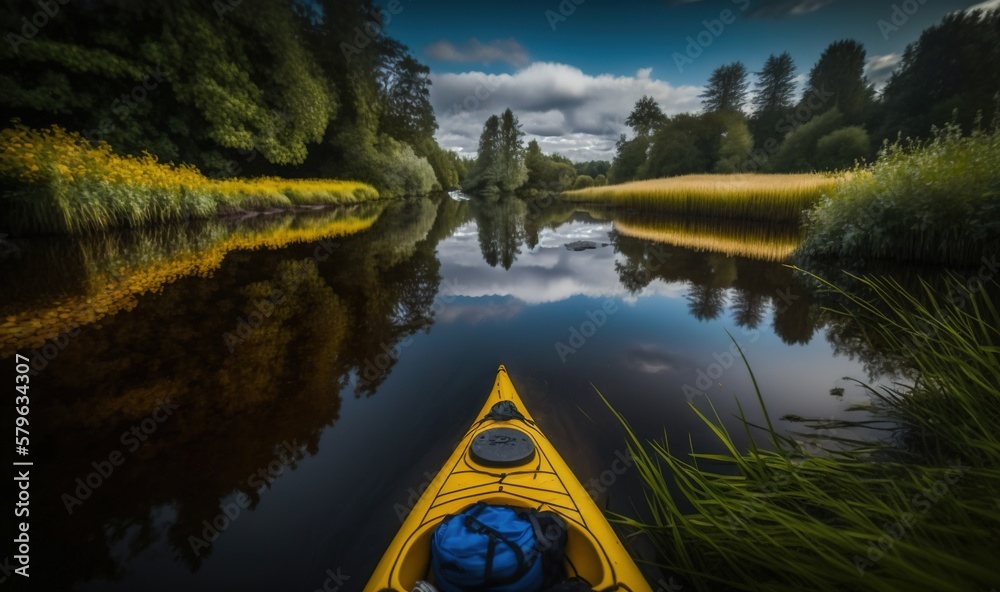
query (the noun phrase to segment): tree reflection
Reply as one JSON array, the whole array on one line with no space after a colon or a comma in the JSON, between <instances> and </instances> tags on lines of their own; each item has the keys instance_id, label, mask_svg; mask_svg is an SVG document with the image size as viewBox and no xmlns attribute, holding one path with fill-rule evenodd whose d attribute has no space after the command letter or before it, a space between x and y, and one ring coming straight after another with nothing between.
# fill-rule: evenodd
<instances>
[{"instance_id":1,"label":"tree reflection","mask_svg":"<svg viewBox=\"0 0 1000 592\"><path fill-rule=\"evenodd\" d=\"M762 322L764 318L766 310L766 300L764 296L758 293L754 293L746 289L735 288L733 292L732 306L733 318L736 323L741 327L749 329L756 329Z\"/></svg>"},{"instance_id":2,"label":"tree reflection","mask_svg":"<svg viewBox=\"0 0 1000 592\"><path fill-rule=\"evenodd\" d=\"M499 266L508 271L521 253L520 247L525 240L525 217L528 210L524 201L510 196L504 196L495 201L489 200L476 200L473 204L473 211L478 228L478 236L480 247L484 260L491 267Z\"/></svg>"},{"instance_id":3,"label":"tree reflection","mask_svg":"<svg viewBox=\"0 0 1000 592\"><path fill-rule=\"evenodd\" d=\"M616 261L615 268L621 283L630 293L637 294L657 280L667 283L683 283L688 285L688 310L693 317L705 321L719 318L727 309L727 292L733 293L728 306L734 320L741 327L755 329L763 323L769 303L773 311L773 329L786 344L808 343L821 323L819 310L807 285L796 278L794 271L778 263L694 250L630 236L613 230L610 236L616 252L623 256Z\"/></svg>"},{"instance_id":4,"label":"tree reflection","mask_svg":"<svg viewBox=\"0 0 1000 592\"><path fill-rule=\"evenodd\" d=\"M120 578L131 559L165 537L175 555L192 570L198 570L213 550L210 539L203 549L190 544L238 493L249 497L251 511L267 499L268 479L253 481L248 477L270 466L294 472L296 462L273 464L292 448L300 458L318 453L321 434L338 420L343 390L374 366L368 381L360 380L356 395L371 395L390 373L397 358L387 354L433 322L433 301L441 282L435 246L469 216L462 206L427 199L396 202L367 231L337 239L330 257L315 257L315 243L291 245L280 251L239 251L228 254L210 279L195 277L179 278L166 290L142 298L131 312L110 317L81 333L37 379L37 386L52 395L39 404L39 415L46 418L45 445L64 454L50 460L49 481L39 488L39 555L63 558L61 566L48 574L59 589L70 589L79 581ZM120 446L119 435L148 416L159 402L168 400L179 407L154 435L126 457L128 470L119 470L98 495L66 513L61 494L74 491L74 478L93 471L90 463Z\"/></svg>"},{"instance_id":5,"label":"tree reflection","mask_svg":"<svg viewBox=\"0 0 1000 592\"><path fill-rule=\"evenodd\" d=\"M725 307L725 289L704 285L692 285L691 289L686 297L689 303L689 312L697 319L703 321L713 320L719 316L723 311Z\"/></svg>"}]
</instances>

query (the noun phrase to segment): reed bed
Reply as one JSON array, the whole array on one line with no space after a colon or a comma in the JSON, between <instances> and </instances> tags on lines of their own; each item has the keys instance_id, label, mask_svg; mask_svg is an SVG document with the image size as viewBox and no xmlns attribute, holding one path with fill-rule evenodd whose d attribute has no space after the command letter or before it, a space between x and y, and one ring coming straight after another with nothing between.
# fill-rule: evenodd
<instances>
[{"instance_id":1,"label":"reed bed","mask_svg":"<svg viewBox=\"0 0 1000 592\"><path fill-rule=\"evenodd\" d=\"M0 182L8 189L0 200L0 209L15 234L39 233L82 234L118 227L132 227L189 219L200 219L228 213L282 209L306 205L346 204L378 198L378 192L371 186L360 182L325 179L284 179L272 177L249 179L209 179L192 166L161 163L149 153L136 157L115 154L110 146L103 142L95 146L76 132L69 132L57 126L36 131L18 123L0 132Z\"/></svg>"},{"instance_id":2,"label":"reed bed","mask_svg":"<svg viewBox=\"0 0 1000 592\"><path fill-rule=\"evenodd\" d=\"M837 438L820 451L776 430L745 355L744 360L756 390L757 403L764 408L766 444L755 443L745 417L741 417L750 442L749 449L740 450L718 414L691 409L715 435L724 451L716 454L672 450L668 441L643 443L628 429L628 446L647 489L649 520L619 517L620 522L648 536L658 549L661 565L698 590L842 591L847 590L988 590L997 585L995 551L1000 529L1000 437L996 429L1000 414L1000 315L984 289L969 293L964 301L949 299L926 287L923 294L911 294L890 280L859 278L875 298L840 293L850 303L844 313L863 326L865 334L896 350L920 376L912 386L872 389L871 420L841 423L889 430L889 437L878 442ZM681 499L694 508L682 510Z\"/></svg>"},{"instance_id":3,"label":"reed bed","mask_svg":"<svg viewBox=\"0 0 1000 592\"><path fill-rule=\"evenodd\" d=\"M269 219L263 228L238 227L230 230L211 229L209 233L180 244L153 245L147 250L132 244L128 254L119 253L115 247L94 249L99 255L92 265L81 292L0 311L0 357L11 355L16 351L42 347L47 341L74 328L98 322L104 317L135 308L141 294L161 291L167 285L181 278L194 276L209 277L221 264L227 253L237 250L276 249L295 243L310 242L358 233L372 227L380 212L368 210L359 214L342 211L320 214L289 215ZM84 239L102 242L102 237L88 237Z\"/></svg>"},{"instance_id":4,"label":"reed bed","mask_svg":"<svg viewBox=\"0 0 1000 592\"><path fill-rule=\"evenodd\" d=\"M702 251L708 251L766 261L783 261L789 258L802 240L798 226L785 224L744 223L730 220L709 220L698 218L662 218L637 215L621 215L614 218L615 229L624 235Z\"/></svg>"},{"instance_id":5,"label":"reed bed","mask_svg":"<svg viewBox=\"0 0 1000 592\"><path fill-rule=\"evenodd\" d=\"M651 211L680 215L799 223L803 211L813 206L819 199L822 192L833 187L837 181L834 177L818 174L718 174L714 175L690 175L670 178L638 181L623 184L569 191L561 194L561 199L574 202L597 203L645 211Z\"/></svg>"}]
</instances>

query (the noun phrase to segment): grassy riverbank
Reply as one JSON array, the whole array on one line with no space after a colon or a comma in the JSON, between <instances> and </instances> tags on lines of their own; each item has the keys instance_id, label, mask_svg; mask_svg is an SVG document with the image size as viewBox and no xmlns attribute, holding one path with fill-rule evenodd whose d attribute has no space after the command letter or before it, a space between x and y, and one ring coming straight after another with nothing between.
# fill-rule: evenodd
<instances>
[{"instance_id":1,"label":"grassy riverbank","mask_svg":"<svg viewBox=\"0 0 1000 592\"><path fill-rule=\"evenodd\" d=\"M81 234L118 227L132 227L189 219L199 219L239 212L290 209L297 206L345 204L378 198L378 193L372 186L359 182L328 179L284 179L272 177L249 179L210 179L192 166L164 164L149 154L139 157L117 155L106 142L93 146L79 134L55 126L35 131L20 124L0 131L0 180L7 189L0 198L0 212L9 224L8 230L17 234L45 233Z\"/></svg>"},{"instance_id":2,"label":"grassy riverbank","mask_svg":"<svg viewBox=\"0 0 1000 592\"><path fill-rule=\"evenodd\" d=\"M964 136L957 126L951 125L937 131L928 142L899 142L885 147L874 164L844 179L833 188L809 215L806 238L799 252L806 257L826 259L887 259L977 266L981 259L996 254L1000 247L1000 121L999 117L990 131L976 130Z\"/></svg>"},{"instance_id":3,"label":"grassy riverbank","mask_svg":"<svg viewBox=\"0 0 1000 592\"><path fill-rule=\"evenodd\" d=\"M822 192L831 189L836 183L835 177L819 174L721 174L717 175L693 175L633 182L566 192L561 195L562 199L574 202L593 203L676 215L751 220L799 222L803 213L819 200Z\"/></svg>"},{"instance_id":4,"label":"grassy riverbank","mask_svg":"<svg viewBox=\"0 0 1000 592\"><path fill-rule=\"evenodd\" d=\"M957 279L951 289L963 298L947 298L935 293L910 294L890 280L864 279L865 297L841 293L867 338L903 358L920 377L913 386L873 391L870 412L896 436L883 442L840 439L826 441L827 453L777 433L769 416L765 428L768 445L739 451L718 415L709 418L692 405L692 410L716 435L725 452L713 454L671 450L667 442L642 443L630 432L629 446L646 485L652 519L645 523L626 518L622 522L648 535L658 549L664 568L699 590L860 590L989 589L997 584L994 553L1000 532L1000 437L994 427L1000 415L1000 314L984 290L968 292ZM849 426L832 421L814 425L832 430ZM681 510L681 498L694 507L689 514Z\"/></svg>"}]
</instances>

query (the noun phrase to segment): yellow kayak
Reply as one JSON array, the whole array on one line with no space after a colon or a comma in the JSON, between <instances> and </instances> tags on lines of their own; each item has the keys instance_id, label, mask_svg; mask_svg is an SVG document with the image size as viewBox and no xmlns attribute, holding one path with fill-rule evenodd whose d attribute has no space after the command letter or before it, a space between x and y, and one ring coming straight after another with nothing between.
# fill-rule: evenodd
<instances>
[{"instance_id":1,"label":"yellow kayak","mask_svg":"<svg viewBox=\"0 0 1000 592\"><path fill-rule=\"evenodd\" d=\"M532 419L510 381L505 368L500 365L493 389L471 428L413 508L382 558L366 587L366 592L394 591L410 592L418 580L430 580L431 539L435 529L446 516L456 514L476 502L533 508L558 513L569 526L566 567L568 575L582 578L596 590L622 590L636 592L652 592L650 587L597 505ZM502 458L495 457L490 447L482 447L483 440L499 433L504 440L511 435L524 446L503 446ZM495 419L495 405L502 402L500 408L509 409L512 403L521 416L506 420Z\"/></svg>"}]
</instances>

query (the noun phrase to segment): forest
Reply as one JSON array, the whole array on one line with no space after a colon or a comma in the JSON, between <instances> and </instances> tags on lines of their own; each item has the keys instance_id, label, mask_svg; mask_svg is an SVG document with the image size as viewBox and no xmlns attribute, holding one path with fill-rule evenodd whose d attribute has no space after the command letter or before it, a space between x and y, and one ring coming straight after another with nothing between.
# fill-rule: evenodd
<instances>
[{"instance_id":1,"label":"forest","mask_svg":"<svg viewBox=\"0 0 1000 592\"><path fill-rule=\"evenodd\" d=\"M396 0L381 10L370 0L323 0L308 3L283 0L231 0L148 3L107 0L70 4L42 2L30 7L38 12L26 13L22 4L6 0L0 18L7 42L0 45L0 108L5 126L12 120L31 129L59 128L80 134L92 143L107 142L119 155L151 155L161 162L192 165L208 178L269 176L353 179L373 185L383 197L426 194L434 188L456 187L461 165L455 154L443 150L433 138L437 125L429 100L429 70L404 45L384 33L385 26L405 7Z\"/></svg>"}]
</instances>

